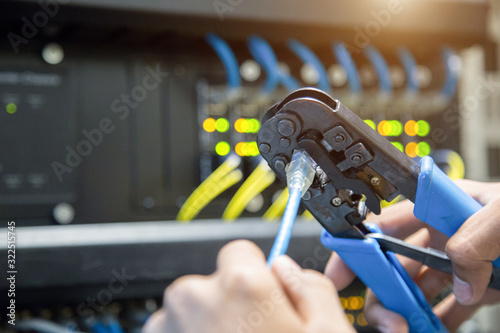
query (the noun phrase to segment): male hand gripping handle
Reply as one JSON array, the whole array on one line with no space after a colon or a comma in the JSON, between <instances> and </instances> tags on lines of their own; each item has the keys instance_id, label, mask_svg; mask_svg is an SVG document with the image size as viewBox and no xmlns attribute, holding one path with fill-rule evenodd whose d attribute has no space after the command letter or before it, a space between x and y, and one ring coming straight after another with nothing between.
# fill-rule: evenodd
<instances>
[{"instance_id":1,"label":"male hand gripping handle","mask_svg":"<svg viewBox=\"0 0 500 333\"><path fill-rule=\"evenodd\" d=\"M403 239L411 244L446 251L453 264L453 276L430 269L408 258L398 257L402 264L419 286L430 302L441 293L443 289L452 284L454 293L437 305L433 310L452 333L481 306L500 301L500 291L487 288L492 272L492 262L500 256L500 183L482 183L470 181L461 181L457 184L484 207L468 219L453 236L449 239L440 232L418 220L413 214L413 203L406 201L384 209L381 215L370 214L366 222L377 224L385 234ZM372 293L368 291L365 309L365 317L372 326L378 327L381 332L408 332L408 326L404 318L384 308ZM325 273L339 289L343 289L353 281L355 275L334 252L326 268Z\"/></svg>"}]
</instances>

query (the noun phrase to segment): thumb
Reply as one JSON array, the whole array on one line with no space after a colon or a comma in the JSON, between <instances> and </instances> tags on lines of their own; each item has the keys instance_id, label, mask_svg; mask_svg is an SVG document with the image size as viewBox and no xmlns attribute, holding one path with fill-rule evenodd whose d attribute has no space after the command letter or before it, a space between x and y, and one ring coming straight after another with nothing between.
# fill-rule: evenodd
<instances>
[{"instance_id":1,"label":"thumb","mask_svg":"<svg viewBox=\"0 0 500 333\"><path fill-rule=\"evenodd\" d=\"M313 332L329 332L331 329L331 323L336 323L339 329L338 332L353 332L352 326L348 323L342 307L336 290L332 282L322 274L316 271L302 269L293 260L286 256L281 256L275 260L272 268L273 272L278 278L291 302L298 313L302 318L307 327Z\"/></svg>"},{"instance_id":2,"label":"thumb","mask_svg":"<svg viewBox=\"0 0 500 333\"><path fill-rule=\"evenodd\" d=\"M492 201L471 217L464 223L453 237L448 242L446 246L446 252L453 264L454 280L454 293L458 302L464 305L471 305L479 302L482 298L486 290L492 274L492 261L496 260L500 255L500 201Z\"/></svg>"}]
</instances>

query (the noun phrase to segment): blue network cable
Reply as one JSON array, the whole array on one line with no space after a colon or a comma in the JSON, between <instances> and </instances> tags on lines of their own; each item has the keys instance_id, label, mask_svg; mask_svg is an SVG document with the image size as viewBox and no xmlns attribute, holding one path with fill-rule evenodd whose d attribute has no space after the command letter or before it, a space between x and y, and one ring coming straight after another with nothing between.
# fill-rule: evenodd
<instances>
[{"instance_id":1,"label":"blue network cable","mask_svg":"<svg viewBox=\"0 0 500 333\"><path fill-rule=\"evenodd\" d=\"M346 48L343 43L336 42L333 46L333 51L336 57L338 62L345 70L347 74L348 82L350 89L352 93L358 94L362 92L362 87L358 71L356 66L351 56Z\"/></svg>"},{"instance_id":2,"label":"blue network cable","mask_svg":"<svg viewBox=\"0 0 500 333\"><path fill-rule=\"evenodd\" d=\"M288 90L292 91L298 89L300 86L296 80L290 75L286 73L282 73L279 68L277 58L272 48L268 42L257 36L251 36L248 40L248 44L249 50L253 57L265 71L267 76L266 82L263 88L264 93L268 94L272 93L280 81Z\"/></svg>"},{"instance_id":3,"label":"blue network cable","mask_svg":"<svg viewBox=\"0 0 500 333\"><path fill-rule=\"evenodd\" d=\"M306 64L308 64L314 68L317 72L319 76L318 88L326 92L328 92L331 88L328 80L328 76L326 70L324 66L318 58L313 51L303 44L296 40L290 39L288 43L289 48Z\"/></svg>"},{"instance_id":4,"label":"blue network cable","mask_svg":"<svg viewBox=\"0 0 500 333\"><path fill-rule=\"evenodd\" d=\"M444 47L442 51L443 62L445 67L446 75L445 83L441 91L442 94L449 99L453 97L456 91L458 83L458 73L456 68L453 68L452 59L456 58L457 56L453 50L448 47Z\"/></svg>"},{"instance_id":5,"label":"blue network cable","mask_svg":"<svg viewBox=\"0 0 500 333\"><path fill-rule=\"evenodd\" d=\"M312 183L316 172L314 164L305 151L299 150L294 152L292 160L286 169L287 179L287 184L289 191L289 196L288 200L279 230L269 256L267 264L269 268L278 256L285 254L289 244L294 223L296 218L302 195L304 193L308 190Z\"/></svg>"},{"instance_id":6,"label":"blue network cable","mask_svg":"<svg viewBox=\"0 0 500 333\"><path fill-rule=\"evenodd\" d=\"M239 66L236 58L232 50L228 44L222 39L214 34L210 33L206 35L206 40L211 46L217 54L222 62L226 70L227 82L230 88L235 89L241 87L241 78L239 72Z\"/></svg>"},{"instance_id":7,"label":"blue network cable","mask_svg":"<svg viewBox=\"0 0 500 333\"><path fill-rule=\"evenodd\" d=\"M375 47L371 46L367 46L365 49L365 53L368 58L374 67L377 73L379 80L379 84L382 91L389 94L392 93L392 84L390 76L390 72L387 63L383 57L380 53Z\"/></svg>"},{"instance_id":8,"label":"blue network cable","mask_svg":"<svg viewBox=\"0 0 500 333\"><path fill-rule=\"evenodd\" d=\"M398 51L398 55L403 65L406 74L407 82L407 91L414 94L418 93L419 89L418 81L416 75L417 72L416 69L417 64L413 56L409 50L401 46Z\"/></svg>"}]
</instances>

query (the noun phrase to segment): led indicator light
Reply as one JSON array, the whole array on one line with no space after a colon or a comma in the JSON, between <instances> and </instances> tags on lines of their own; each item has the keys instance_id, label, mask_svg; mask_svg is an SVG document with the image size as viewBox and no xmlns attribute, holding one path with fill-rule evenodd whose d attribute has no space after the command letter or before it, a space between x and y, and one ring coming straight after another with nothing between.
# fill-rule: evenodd
<instances>
[{"instance_id":1,"label":"led indicator light","mask_svg":"<svg viewBox=\"0 0 500 333\"><path fill-rule=\"evenodd\" d=\"M417 143L413 142L411 142L406 145L405 152L409 157L413 158L417 156L418 154L418 148Z\"/></svg>"},{"instance_id":2,"label":"led indicator light","mask_svg":"<svg viewBox=\"0 0 500 333\"><path fill-rule=\"evenodd\" d=\"M422 120L418 120L416 124L417 127L416 128L417 135L423 137L428 135L430 131L430 124L426 121Z\"/></svg>"},{"instance_id":3,"label":"led indicator light","mask_svg":"<svg viewBox=\"0 0 500 333\"><path fill-rule=\"evenodd\" d=\"M402 152L404 152L404 147L402 143L398 142L391 142L392 144Z\"/></svg>"},{"instance_id":4,"label":"led indicator light","mask_svg":"<svg viewBox=\"0 0 500 333\"><path fill-rule=\"evenodd\" d=\"M17 105L13 103L9 103L8 105L7 103L6 109L7 113L12 114L16 113L17 109Z\"/></svg>"},{"instance_id":5,"label":"led indicator light","mask_svg":"<svg viewBox=\"0 0 500 333\"><path fill-rule=\"evenodd\" d=\"M259 120L253 118L247 120L248 126L248 132L251 133L256 133L260 130L261 124Z\"/></svg>"},{"instance_id":6,"label":"led indicator light","mask_svg":"<svg viewBox=\"0 0 500 333\"><path fill-rule=\"evenodd\" d=\"M365 119L364 122L370 126L373 130L376 130L376 125L374 121L369 119Z\"/></svg>"},{"instance_id":7,"label":"led indicator light","mask_svg":"<svg viewBox=\"0 0 500 333\"><path fill-rule=\"evenodd\" d=\"M419 142L417 145L417 150L416 152L419 157L422 157L427 156L431 153L431 149L430 145L426 142Z\"/></svg>"},{"instance_id":8,"label":"led indicator light","mask_svg":"<svg viewBox=\"0 0 500 333\"><path fill-rule=\"evenodd\" d=\"M357 323L358 325L363 327L368 325L368 324L365 318L363 313L359 313L357 317Z\"/></svg>"},{"instance_id":9,"label":"led indicator light","mask_svg":"<svg viewBox=\"0 0 500 333\"><path fill-rule=\"evenodd\" d=\"M216 122L216 130L222 133L224 133L228 131L230 127L230 124L228 120L224 118L218 118Z\"/></svg>"},{"instance_id":10,"label":"led indicator light","mask_svg":"<svg viewBox=\"0 0 500 333\"><path fill-rule=\"evenodd\" d=\"M404 129L407 135L412 136L416 136L418 128L416 127L418 126L416 121L412 120L410 120L405 124Z\"/></svg>"},{"instance_id":11,"label":"led indicator light","mask_svg":"<svg viewBox=\"0 0 500 333\"><path fill-rule=\"evenodd\" d=\"M236 131L240 133L246 133L249 127L249 124L247 120L242 118L240 118L235 122L234 126Z\"/></svg>"},{"instance_id":12,"label":"led indicator light","mask_svg":"<svg viewBox=\"0 0 500 333\"><path fill-rule=\"evenodd\" d=\"M353 296L348 298L348 304L347 309L350 310L357 311L355 310L360 310L362 309L364 305L364 301L362 297L357 296Z\"/></svg>"},{"instance_id":13,"label":"led indicator light","mask_svg":"<svg viewBox=\"0 0 500 333\"><path fill-rule=\"evenodd\" d=\"M236 154L242 157L251 156L257 156L259 155L259 151L257 145L258 144L255 141L251 142L240 142L235 146L235 150Z\"/></svg>"},{"instance_id":14,"label":"led indicator light","mask_svg":"<svg viewBox=\"0 0 500 333\"><path fill-rule=\"evenodd\" d=\"M231 149L229 144L227 142L223 141L222 141L218 143L217 144L215 148L216 153L221 156L225 156L229 154L230 150Z\"/></svg>"},{"instance_id":15,"label":"led indicator light","mask_svg":"<svg viewBox=\"0 0 500 333\"><path fill-rule=\"evenodd\" d=\"M399 136L402 134L403 130L403 126L402 126L401 122L400 122L396 120L392 120L388 122L391 124L390 132L390 136Z\"/></svg>"},{"instance_id":16,"label":"led indicator light","mask_svg":"<svg viewBox=\"0 0 500 333\"><path fill-rule=\"evenodd\" d=\"M353 325L355 320L354 316L352 314L348 313L347 315L346 313L346 317L350 324Z\"/></svg>"},{"instance_id":17,"label":"led indicator light","mask_svg":"<svg viewBox=\"0 0 500 333\"><path fill-rule=\"evenodd\" d=\"M216 120L212 118L207 118L203 123L203 129L207 132L211 133L215 131L216 131Z\"/></svg>"},{"instance_id":18,"label":"led indicator light","mask_svg":"<svg viewBox=\"0 0 500 333\"><path fill-rule=\"evenodd\" d=\"M377 129L380 134L384 136L386 136L386 127L385 129L387 121L385 120L382 121L378 124Z\"/></svg>"}]
</instances>

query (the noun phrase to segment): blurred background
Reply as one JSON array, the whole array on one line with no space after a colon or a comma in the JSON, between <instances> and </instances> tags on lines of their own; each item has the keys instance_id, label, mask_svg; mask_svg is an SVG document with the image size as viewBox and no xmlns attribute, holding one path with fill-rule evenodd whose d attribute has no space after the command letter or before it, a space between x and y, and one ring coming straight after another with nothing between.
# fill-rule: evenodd
<instances>
[{"instance_id":1,"label":"blurred background","mask_svg":"<svg viewBox=\"0 0 500 333\"><path fill-rule=\"evenodd\" d=\"M161 305L162 290L174 279L190 273L208 274L214 270L216 253L228 241L244 237L253 240L268 254L286 203L287 191L260 159L256 139L264 112L294 89L307 86L319 87L341 101L401 150L416 160L430 154L451 177L495 182L500 179L500 85L498 45L500 38L500 1L477 0L301 0L43 0L1 1L0 5L0 191L1 247L7 249L8 221L15 221L16 329L7 323L8 317L0 318L1 332L139 332L146 318ZM319 242L320 226L306 211L295 227L289 253L303 267L322 270L329 255ZM363 318L364 286L358 281L340 294L348 318L360 332L374 332ZM498 332L500 309L491 306L462 326L461 332ZM1 280L1 306L10 305L9 280Z\"/></svg>"}]
</instances>

